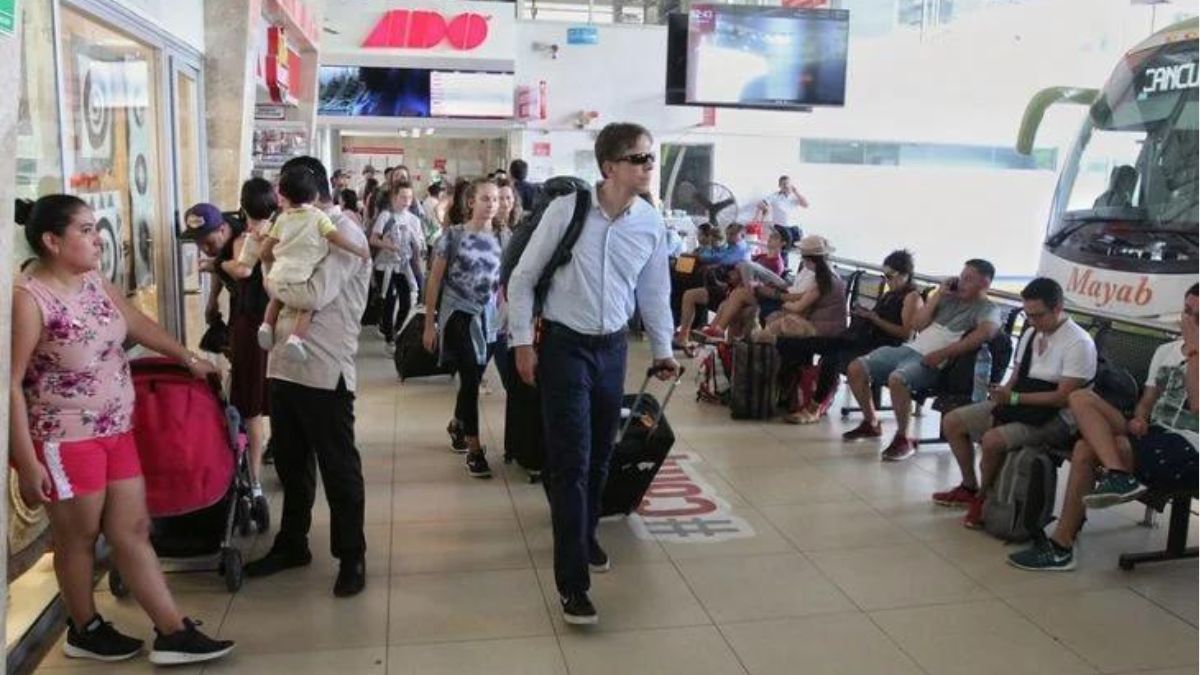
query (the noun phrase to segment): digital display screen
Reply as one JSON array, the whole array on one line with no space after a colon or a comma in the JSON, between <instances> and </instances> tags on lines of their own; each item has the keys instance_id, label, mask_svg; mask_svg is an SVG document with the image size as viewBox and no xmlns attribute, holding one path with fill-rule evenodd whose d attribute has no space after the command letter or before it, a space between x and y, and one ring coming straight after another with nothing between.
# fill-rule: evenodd
<instances>
[{"instance_id":1,"label":"digital display screen","mask_svg":"<svg viewBox=\"0 0 1200 675\"><path fill-rule=\"evenodd\" d=\"M318 115L351 117L480 118L509 118L513 116L514 78L512 73L454 71L402 68L335 66L321 66L319 76L319 92Z\"/></svg>"},{"instance_id":2,"label":"digital display screen","mask_svg":"<svg viewBox=\"0 0 1200 675\"><path fill-rule=\"evenodd\" d=\"M849 16L848 10L820 10L773 7L711 5L694 5L686 17L686 48L679 33L683 28L682 17L669 24L676 32L674 53L668 56L668 103L759 108L795 108L845 105Z\"/></svg>"}]
</instances>

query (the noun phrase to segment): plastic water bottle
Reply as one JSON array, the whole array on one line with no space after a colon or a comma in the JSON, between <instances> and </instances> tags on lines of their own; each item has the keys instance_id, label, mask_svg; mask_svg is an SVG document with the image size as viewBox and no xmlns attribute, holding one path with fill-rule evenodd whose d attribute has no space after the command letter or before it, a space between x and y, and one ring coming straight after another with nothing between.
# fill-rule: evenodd
<instances>
[{"instance_id":1,"label":"plastic water bottle","mask_svg":"<svg viewBox=\"0 0 1200 675\"><path fill-rule=\"evenodd\" d=\"M975 362L972 395L972 401L977 403L986 399L988 395L988 391L990 383L992 362L992 357L988 345L982 345L978 350Z\"/></svg>"}]
</instances>

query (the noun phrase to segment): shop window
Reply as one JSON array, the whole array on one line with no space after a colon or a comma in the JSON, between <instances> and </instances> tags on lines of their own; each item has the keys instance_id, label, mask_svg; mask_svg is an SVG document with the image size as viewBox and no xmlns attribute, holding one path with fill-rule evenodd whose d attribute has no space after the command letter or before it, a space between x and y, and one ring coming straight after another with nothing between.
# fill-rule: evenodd
<instances>
[{"instance_id":1,"label":"shop window","mask_svg":"<svg viewBox=\"0 0 1200 675\"><path fill-rule=\"evenodd\" d=\"M52 17L52 9L49 3L35 2L25 4L22 23L23 41L20 69L21 80L17 130L16 198L34 200L43 195L63 192L60 135L57 106L58 101L54 66L55 62ZM16 227L14 251L17 265L32 255L21 230Z\"/></svg>"},{"instance_id":2,"label":"shop window","mask_svg":"<svg viewBox=\"0 0 1200 675\"><path fill-rule=\"evenodd\" d=\"M65 7L61 13L62 54L67 188L88 202L95 212L102 245L101 271L144 312L158 321L160 280L166 281L162 259L173 237L163 220L164 177L169 175L161 160L160 57L152 47Z\"/></svg>"}]
</instances>

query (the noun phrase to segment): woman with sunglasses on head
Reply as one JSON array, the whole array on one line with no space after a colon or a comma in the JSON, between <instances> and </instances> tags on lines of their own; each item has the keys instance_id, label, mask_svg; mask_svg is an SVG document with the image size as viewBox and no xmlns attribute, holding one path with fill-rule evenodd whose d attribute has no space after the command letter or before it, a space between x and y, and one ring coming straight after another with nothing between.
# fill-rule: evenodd
<instances>
[{"instance_id":1,"label":"woman with sunglasses on head","mask_svg":"<svg viewBox=\"0 0 1200 675\"><path fill-rule=\"evenodd\" d=\"M469 216L464 224L448 228L436 244L432 268L426 290L427 318L424 327L423 344L430 353L439 348L440 361L453 363L459 376L459 387L454 416L447 427L453 450L467 453L466 464L469 475L478 478L491 478L491 473L479 435L479 389L488 358L496 340L495 295L499 282L501 246L492 226L499 206L499 191L495 183L485 179L478 179L469 183L464 195Z\"/></svg>"},{"instance_id":2,"label":"woman with sunglasses on head","mask_svg":"<svg viewBox=\"0 0 1200 675\"><path fill-rule=\"evenodd\" d=\"M151 544L144 483L132 429L134 389L124 344L128 339L184 363L196 378L212 376L217 369L192 353L133 305L98 272L101 250L94 212L77 196L47 195L16 216L38 258L17 280L13 294L10 404L10 434L12 461L18 472L21 498L29 505L46 504L54 540L54 568L68 616L65 650L67 657L109 661L127 660L140 653L143 641L123 635L97 613L93 595L95 544L101 531L112 550L114 562L136 599L154 623L156 637L149 660L157 664L197 663L223 657L233 649L233 642L208 639L175 605Z\"/></svg>"}]
</instances>

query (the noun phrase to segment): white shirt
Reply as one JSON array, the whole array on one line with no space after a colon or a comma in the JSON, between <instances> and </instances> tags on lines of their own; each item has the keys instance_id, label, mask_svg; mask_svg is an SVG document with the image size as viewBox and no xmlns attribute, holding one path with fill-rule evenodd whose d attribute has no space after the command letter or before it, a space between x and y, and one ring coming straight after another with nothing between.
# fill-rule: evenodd
<instances>
[{"instance_id":1,"label":"white shirt","mask_svg":"<svg viewBox=\"0 0 1200 675\"><path fill-rule=\"evenodd\" d=\"M635 199L627 210L611 219L594 202L572 253L572 261L555 271L543 309L543 318L562 324L579 333L590 335L605 335L624 329L635 308L639 308L656 359L670 358L673 322L670 306L670 283L666 230L661 215L642 199ZM508 284L510 346L530 345L533 341L534 287L567 228L575 208L575 195L568 195L554 200L547 207Z\"/></svg>"},{"instance_id":2,"label":"white shirt","mask_svg":"<svg viewBox=\"0 0 1200 675\"><path fill-rule=\"evenodd\" d=\"M797 224L797 215L800 207L798 199L794 195L775 192L764 200L770 208L770 224L788 226Z\"/></svg>"},{"instance_id":3,"label":"white shirt","mask_svg":"<svg viewBox=\"0 0 1200 675\"><path fill-rule=\"evenodd\" d=\"M414 251L419 253L423 236L413 234L411 224L415 223L419 231L420 221L408 211L396 212L384 210L378 215L372 228L372 235L378 235L386 241L399 247L399 251L381 249L375 257L375 269L398 271L408 267ZM394 225L389 229L387 224L394 220Z\"/></svg>"},{"instance_id":4,"label":"white shirt","mask_svg":"<svg viewBox=\"0 0 1200 675\"><path fill-rule=\"evenodd\" d=\"M1184 341L1180 339L1159 346L1154 353L1147 376L1145 386L1157 386L1158 371L1163 367L1174 367L1186 361L1183 351Z\"/></svg>"},{"instance_id":5,"label":"white shirt","mask_svg":"<svg viewBox=\"0 0 1200 675\"><path fill-rule=\"evenodd\" d=\"M1095 376L1097 367L1097 350L1092 337L1073 320L1067 319L1061 326L1042 341L1043 335L1033 330L1027 331L1020 340L1016 350L1017 359L1016 368L1020 368L1020 360L1031 354L1029 377L1040 380L1057 383L1068 377L1090 382ZM1027 351L1031 339L1035 340L1031 351Z\"/></svg>"}]
</instances>

